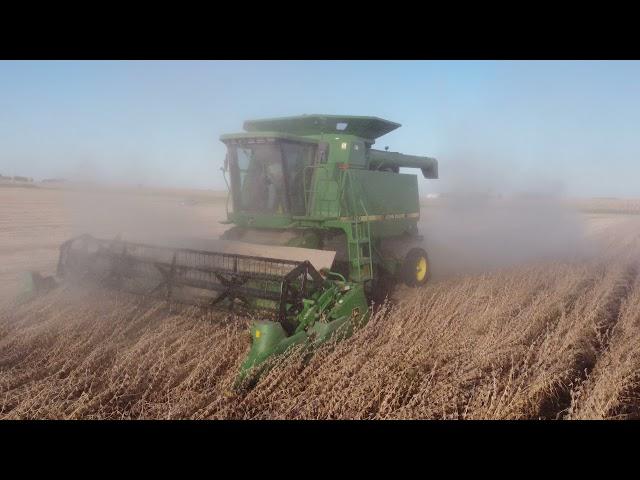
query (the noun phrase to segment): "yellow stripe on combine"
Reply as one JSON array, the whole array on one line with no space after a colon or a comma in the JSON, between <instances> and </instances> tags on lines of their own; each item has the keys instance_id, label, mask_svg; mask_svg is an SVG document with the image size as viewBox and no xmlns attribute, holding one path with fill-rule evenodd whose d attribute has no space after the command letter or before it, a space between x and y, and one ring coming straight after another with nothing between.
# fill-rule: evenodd
<instances>
[{"instance_id":1,"label":"yellow stripe on combine","mask_svg":"<svg viewBox=\"0 0 640 480\"><path fill-rule=\"evenodd\" d=\"M373 221L394 220L416 218L420 218L420 213L418 212L416 213L397 214L377 215L373 215L361 216L357 217L357 220L362 222ZM339 220L342 221L351 221L355 217L340 217Z\"/></svg>"}]
</instances>

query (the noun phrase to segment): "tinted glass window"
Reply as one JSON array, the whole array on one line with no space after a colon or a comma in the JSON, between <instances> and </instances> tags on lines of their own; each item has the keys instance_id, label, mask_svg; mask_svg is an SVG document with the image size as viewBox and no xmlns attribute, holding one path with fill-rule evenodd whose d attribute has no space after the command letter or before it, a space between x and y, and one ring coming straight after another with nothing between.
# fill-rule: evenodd
<instances>
[{"instance_id":1,"label":"tinted glass window","mask_svg":"<svg viewBox=\"0 0 640 480\"><path fill-rule=\"evenodd\" d=\"M287 174L287 180L291 210L294 215L303 215L306 213L305 202L305 190L308 191L312 173L304 168L313 163L316 148L312 144L311 146L292 143L283 143L282 146Z\"/></svg>"},{"instance_id":2,"label":"tinted glass window","mask_svg":"<svg viewBox=\"0 0 640 480\"><path fill-rule=\"evenodd\" d=\"M313 165L317 146L290 142L248 143L229 146L229 152L232 188L234 203L234 210L238 211L270 213L276 214L287 213L302 215L306 214L305 194L308 194L312 171L305 167Z\"/></svg>"},{"instance_id":3,"label":"tinted glass window","mask_svg":"<svg viewBox=\"0 0 640 480\"><path fill-rule=\"evenodd\" d=\"M236 163L232 169L233 185L237 192L234 196L235 209L250 212L286 213L287 209L284 178L282 166L282 155L278 144L273 143L267 144L260 144L246 145L235 147L232 156Z\"/></svg>"}]
</instances>

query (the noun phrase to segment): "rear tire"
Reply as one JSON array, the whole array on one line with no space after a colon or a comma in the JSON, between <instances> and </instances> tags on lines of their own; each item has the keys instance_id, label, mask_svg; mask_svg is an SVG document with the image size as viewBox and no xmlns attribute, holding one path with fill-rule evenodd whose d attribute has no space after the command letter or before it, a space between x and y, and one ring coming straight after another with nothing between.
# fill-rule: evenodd
<instances>
[{"instance_id":1,"label":"rear tire","mask_svg":"<svg viewBox=\"0 0 640 480\"><path fill-rule=\"evenodd\" d=\"M430 277L430 269L428 257L426 251L421 248L413 248L406 254L401 270L401 279L407 286L414 287L419 287L426 284Z\"/></svg>"}]
</instances>

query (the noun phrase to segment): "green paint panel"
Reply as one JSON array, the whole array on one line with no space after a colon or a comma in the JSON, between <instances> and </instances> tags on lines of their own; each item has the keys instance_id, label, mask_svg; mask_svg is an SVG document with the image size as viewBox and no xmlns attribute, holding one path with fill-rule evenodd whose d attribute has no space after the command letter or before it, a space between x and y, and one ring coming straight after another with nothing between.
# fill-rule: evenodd
<instances>
[{"instance_id":1,"label":"green paint panel","mask_svg":"<svg viewBox=\"0 0 640 480\"><path fill-rule=\"evenodd\" d=\"M410 174L397 174L389 172L384 172L365 170L351 169L349 173L351 180L350 189L346 192L357 203L362 201L368 215L382 215L397 214L418 213L420 209L418 191L417 176Z\"/></svg>"}]
</instances>

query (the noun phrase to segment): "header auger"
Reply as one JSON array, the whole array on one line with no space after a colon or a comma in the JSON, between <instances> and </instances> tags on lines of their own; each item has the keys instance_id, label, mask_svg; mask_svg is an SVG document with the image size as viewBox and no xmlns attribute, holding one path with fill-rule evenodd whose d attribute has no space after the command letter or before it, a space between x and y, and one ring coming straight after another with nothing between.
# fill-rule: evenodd
<instances>
[{"instance_id":1,"label":"header auger","mask_svg":"<svg viewBox=\"0 0 640 480\"><path fill-rule=\"evenodd\" d=\"M69 240L61 248L57 276L62 279L80 279L135 293L216 308L237 305L261 314L264 318L251 326L252 346L241 368L240 379L274 354L281 354L294 344L312 347L336 336L349 336L356 325L368 321L370 300L385 292L388 286L399 281L413 287L424 285L429 277L429 264L417 226L420 215L417 175L400 173L400 168L418 168L425 178L439 178L436 159L372 149L376 139L401 125L374 117L319 115L304 116L246 121L243 132L220 137L227 148L223 171L229 190L226 224L231 226L220 239L166 239L153 245L120 238L105 241L86 235ZM51 283L34 273L30 281L34 291Z\"/></svg>"}]
</instances>

